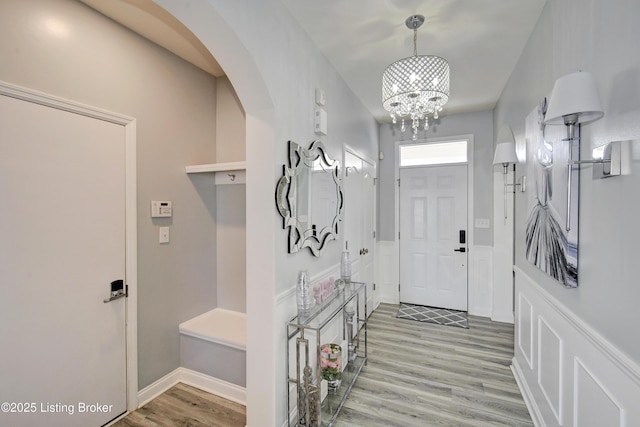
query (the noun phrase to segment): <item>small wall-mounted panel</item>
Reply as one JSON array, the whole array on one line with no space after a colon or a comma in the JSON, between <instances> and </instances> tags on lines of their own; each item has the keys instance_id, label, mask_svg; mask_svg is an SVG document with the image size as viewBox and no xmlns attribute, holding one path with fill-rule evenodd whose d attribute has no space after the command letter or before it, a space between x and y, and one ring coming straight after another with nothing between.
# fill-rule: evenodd
<instances>
[{"instance_id":1,"label":"small wall-mounted panel","mask_svg":"<svg viewBox=\"0 0 640 427\"><path fill-rule=\"evenodd\" d=\"M168 217L172 217L172 201L151 201L151 218Z\"/></svg>"}]
</instances>

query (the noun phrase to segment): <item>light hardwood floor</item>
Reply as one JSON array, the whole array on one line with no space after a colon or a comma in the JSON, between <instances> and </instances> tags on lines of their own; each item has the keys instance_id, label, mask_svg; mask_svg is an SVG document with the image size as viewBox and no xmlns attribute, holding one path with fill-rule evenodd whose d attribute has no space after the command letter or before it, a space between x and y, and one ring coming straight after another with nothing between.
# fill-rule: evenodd
<instances>
[{"instance_id":1,"label":"light hardwood floor","mask_svg":"<svg viewBox=\"0 0 640 427\"><path fill-rule=\"evenodd\" d=\"M469 317L469 329L437 325L396 318L397 305L382 304L370 317L368 332L369 350L369 362L358 379L338 418L336 425L341 427L440 426L462 427L469 426L534 426L510 370L513 353L513 326L474 316ZM182 384L179 384L117 423L116 427L191 426L244 426L246 418L244 407Z\"/></svg>"},{"instance_id":2,"label":"light hardwood floor","mask_svg":"<svg viewBox=\"0 0 640 427\"><path fill-rule=\"evenodd\" d=\"M337 426L364 426L368 427L387 426L534 426L510 369L513 352L513 325L494 322L481 317L469 316L469 329L437 325L396 318L397 305L381 304L371 316L368 326L369 363L363 370L338 418Z\"/></svg>"},{"instance_id":3,"label":"light hardwood floor","mask_svg":"<svg viewBox=\"0 0 640 427\"><path fill-rule=\"evenodd\" d=\"M159 426L166 427L182 426L197 427L244 427L246 423L246 411L244 406L205 392L184 384L179 383L141 408L131 413L114 424L113 427L155 427Z\"/></svg>"}]
</instances>

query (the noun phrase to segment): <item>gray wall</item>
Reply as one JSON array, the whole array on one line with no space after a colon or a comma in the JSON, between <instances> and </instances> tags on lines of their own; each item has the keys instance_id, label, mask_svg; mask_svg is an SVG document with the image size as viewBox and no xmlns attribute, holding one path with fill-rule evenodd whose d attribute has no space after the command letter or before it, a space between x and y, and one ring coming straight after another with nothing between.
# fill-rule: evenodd
<instances>
[{"instance_id":1,"label":"gray wall","mask_svg":"<svg viewBox=\"0 0 640 427\"><path fill-rule=\"evenodd\" d=\"M476 218L493 218L492 193L493 127L493 111L487 111L481 112L452 115L443 115L437 124L431 124L428 130L419 132L419 139L438 138L471 134L474 135L474 214ZM396 142L403 139L402 134L399 130L399 124L395 126L385 124L380 126L380 150L384 155L384 159L379 162L378 174L379 178L378 193L378 240L394 241L395 237L394 233L396 208L394 202L395 180ZM474 229L474 245L492 245L492 229ZM411 142L411 133L409 125L403 137L407 142Z\"/></svg>"},{"instance_id":2,"label":"gray wall","mask_svg":"<svg viewBox=\"0 0 640 427\"><path fill-rule=\"evenodd\" d=\"M246 312L246 185L220 185L216 187L217 257L216 261L217 269L217 301L219 307L235 311ZM243 108L228 77L224 76L216 79L216 95L217 99L216 118L216 161L221 163L242 161L246 160L246 120Z\"/></svg>"},{"instance_id":3,"label":"gray wall","mask_svg":"<svg viewBox=\"0 0 640 427\"><path fill-rule=\"evenodd\" d=\"M287 254L287 235L275 210L273 193L287 155L287 140L306 145L319 138L325 143L331 156L341 158L343 144L348 144L369 157L376 158L378 147L378 125L279 0L246 0L234 1L176 2L172 0L154 0L187 25L209 49L225 70L241 101L247 116L247 336L247 425L281 425L287 419L285 369L281 353L286 339L283 324L295 307L295 299L276 298L293 288L298 270L307 269L311 276L339 264L341 249L340 241L329 242L321 258L312 257L307 250L294 254ZM314 133L314 92L317 87L325 90L327 97L328 135L320 137Z\"/></svg>"},{"instance_id":4,"label":"gray wall","mask_svg":"<svg viewBox=\"0 0 640 427\"><path fill-rule=\"evenodd\" d=\"M579 288L568 290L540 272L524 259L524 226L526 219L526 197L518 196L516 204L516 263L544 289L636 362L640 364L640 342L638 335L640 288L637 276L640 206L638 191L640 183L640 57L638 53L640 2L625 0L549 0L495 110L494 129L510 126L518 143L525 143L525 118L541 100L551 92L555 79L563 75L581 70L591 71L596 80L605 112L604 118L582 126L581 159L591 158L591 148L616 140L632 140L631 174L606 180L591 180L591 166L582 166L580 187ZM526 165L517 166L518 177L526 172Z\"/></svg>"},{"instance_id":5,"label":"gray wall","mask_svg":"<svg viewBox=\"0 0 640 427\"><path fill-rule=\"evenodd\" d=\"M214 78L76 1L66 0L3 0L0 5L0 80L12 83L137 118L138 266L138 291L139 385L141 389L179 366L178 323L216 306L216 256L215 191L206 176L187 177L184 165L212 162L215 158L216 82ZM149 209L150 200L173 200L174 218L150 220ZM171 226L171 244L158 245L158 226ZM46 18L55 20L68 31L62 35L52 35L47 29Z\"/></svg>"}]
</instances>

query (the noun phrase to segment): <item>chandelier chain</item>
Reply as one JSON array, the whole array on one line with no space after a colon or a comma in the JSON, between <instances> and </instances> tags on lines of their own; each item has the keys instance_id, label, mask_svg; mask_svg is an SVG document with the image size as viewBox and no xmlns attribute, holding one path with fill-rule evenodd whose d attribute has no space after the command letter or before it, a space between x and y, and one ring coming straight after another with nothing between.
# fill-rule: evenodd
<instances>
[{"instance_id":1,"label":"chandelier chain","mask_svg":"<svg viewBox=\"0 0 640 427\"><path fill-rule=\"evenodd\" d=\"M413 56L417 56L417 28L414 28L413 41Z\"/></svg>"}]
</instances>

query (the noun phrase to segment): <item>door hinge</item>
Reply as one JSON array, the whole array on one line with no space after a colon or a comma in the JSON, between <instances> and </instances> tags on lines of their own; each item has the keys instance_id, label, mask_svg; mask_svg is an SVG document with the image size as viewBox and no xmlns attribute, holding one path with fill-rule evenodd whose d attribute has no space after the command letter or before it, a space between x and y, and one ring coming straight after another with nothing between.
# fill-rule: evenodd
<instances>
[{"instance_id":1,"label":"door hinge","mask_svg":"<svg viewBox=\"0 0 640 427\"><path fill-rule=\"evenodd\" d=\"M345 250L349 251L348 250L348 241L345 241Z\"/></svg>"},{"instance_id":2,"label":"door hinge","mask_svg":"<svg viewBox=\"0 0 640 427\"><path fill-rule=\"evenodd\" d=\"M376 285L377 284L373 283L373 288L374 292L376 289Z\"/></svg>"},{"instance_id":3,"label":"door hinge","mask_svg":"<svg viewBox=\"0 0 640 427\"><path fill-rule=\"evenodd\" d=\"M375 240L376 236L376 232L374 229L373 233L373 237Z\"/></svg>"},{"instance_id":4,"label":"door hinge","mask_svg":"<svg viewBox=\"0 0 640 427\"><path fill-rule=\"evenodd\" d=\"M398 284L398 290L400 293L400 284Z\"/></svg>"},{"instance_id":5,"label":"door hinge","mask_svg":"<svg viewBox=\"0 0 640 427\"><path fill-rule=\"evenodd\" d=\"M400 239L400 232L398 232L398 239Z\"/></svg>"},{"instance_id":6,"label":"door hinge","mask_svg":"<svg viewBox=\"0 0 640 427\"><path fill-rule=\"evenodd\" d=\"M377 178L374 177L373 180L373 185L375 186L377 183Z\"/></svg>"},{"instance_id":7,"label":"door hinge","mask_svg":"<svg viewBox=\"0 0 640 427\"><path fill-rule=\"evenodd\" d=\"M397 179L398 187L400 187L400 179L399 178Z\"/></svg>"}]
</instances>

